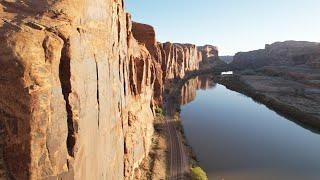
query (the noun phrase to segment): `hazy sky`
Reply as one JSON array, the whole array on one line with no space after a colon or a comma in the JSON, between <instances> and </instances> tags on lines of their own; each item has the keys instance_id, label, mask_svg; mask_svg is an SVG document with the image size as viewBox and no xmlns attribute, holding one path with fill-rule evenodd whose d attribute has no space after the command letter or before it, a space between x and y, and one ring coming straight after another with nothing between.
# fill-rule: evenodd
<instances>
[{"instance_id":1,"label":"hazy sky","mask_svg":"<svg viewBox=\"0 0 320 180\"><path fill-rule=\"evenodd\" d=\"M292 40L303 40L320 42L320 0L125 0L127 11L131 13L134 21L150 24L155 27L158 41L163 42L167 41L184 43L185 42L199 45L210 44L219 46L220 55L232 55L237 52L264 48L264 45L270 43L277 41Z\"/></svg>"}]
</instances>

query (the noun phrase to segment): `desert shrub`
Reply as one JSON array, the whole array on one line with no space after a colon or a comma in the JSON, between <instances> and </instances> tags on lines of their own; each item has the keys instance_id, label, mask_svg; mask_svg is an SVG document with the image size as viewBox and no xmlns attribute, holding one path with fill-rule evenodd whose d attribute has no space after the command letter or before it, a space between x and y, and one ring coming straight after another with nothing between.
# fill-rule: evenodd
<instances>
[{"instance_id":1,"label":"desert shrub","mask_svg":"<svg viewBox=\"0 0 320 180\"><path fill-rule=\"evenodd\" d=\"M165 112L162 108L158 107L155 109L155 111L157 115L161 115L164 116L165 114Z\"/></svg>"},{"instance_id":2,"label":"desert shrub","mask_svg":"<svg viewBox=\"0 0 320 180\"><path fill-rule=\"evenodd\" d=\"M205 172L199 167L195 167L191 169L192 180L208 180L208 178Z\"/></svg>"}]
</instances>

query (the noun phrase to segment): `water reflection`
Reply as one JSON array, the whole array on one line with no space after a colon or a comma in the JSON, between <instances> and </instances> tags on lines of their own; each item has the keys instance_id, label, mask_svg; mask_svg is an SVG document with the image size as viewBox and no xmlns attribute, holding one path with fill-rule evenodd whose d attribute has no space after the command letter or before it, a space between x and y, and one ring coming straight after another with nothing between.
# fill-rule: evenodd
<instances>
[{"instance_id":1,"label":"water reflection","mask_svg":"<svg viewBox=\"0 0 320 180\"><path fill-rule=\"evenodd\" d=\"M227 89L223 86L213 82L212 77L198 77L187 82L181 89L181 110L182 121L187 139L189 143L193 148L202 166L208 173L209 179L244 180L268 179L278 180L287 179L298 180L302 179L311 180L316 180L320 179L320 135L310 131L281 116L264 106L253 101L252 99L235 92Z\"/></svg>"},{"instance_id":2,"label":"water reflection","mask_svg":"<svg viewBox=\"0 0 320 180\"><path fill-rule=\"evenodd\" d=\"M214 83L213 78L212 76L199 76L192 79L191 79L184 84L181 89L181 99L180 101L181 105L184 105L194 100L196 96L196 91L200 89L205 90L213 88L216 86L216 83Z\"/></svg>"}]
</instances>

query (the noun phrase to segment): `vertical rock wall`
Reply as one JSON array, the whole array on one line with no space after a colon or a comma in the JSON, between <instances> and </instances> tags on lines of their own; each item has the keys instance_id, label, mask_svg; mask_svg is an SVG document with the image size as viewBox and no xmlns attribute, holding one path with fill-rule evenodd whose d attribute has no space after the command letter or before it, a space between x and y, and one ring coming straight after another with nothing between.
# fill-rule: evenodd
<instances>
[{"instance_id":1,"label":"vertical rock wall","mask_svg":"<svg viewBox=\"0 0 320 180\"><path fill-rule=\"evenodd\" d=\"M200 54L197 49L195 45L189 44L182 44L166 42L166 43L161 44L162 58L163 58L162 65L162 69L164 73L163 73L166 80L178 78L179 79L184 78L184 77L188 71L189 72L199 70L199 64L202 60Z\"/></svg>"},{"instance_id":2,"label":"vertical rock wall","mask_svg":"<svg viewBox=\"0 0 320 180\"><path fill-rule=\"evenodd\" d=\"M64 0L58 1L50 0L38 1L28 0L16 1L2 0L0 4L0 135L0 178L27 179L131 179L134 170L149 152L153 130L153 106L162 104L163 80L174 78L183 78L186 72L199 69L200 54L194 45L185 44L157 43L153 28L147 27L147 33L137 34L136 24L132 24L130 15L124 11L124 2L120 0ZM144 41L141 37L147 37Z\"/></svg>"},{"instance_id":3,"label":"vertical rock wall","mask_svg":"<svg viewBox=\"0 0 320 180\"><path fill-rule=\"evenodd\" d=\"M155 103L155 105L162 105L162 101L163 87L164 87L163 82L163 73L162 68L161 66L163 61L162 59L160 46L156 40L156 36L155 31L153 27L149 25L133 22L132 27L132 32L135 39L137 39L140 44L144 45L149 52L151 56L153 65L155 71L155 75L154 92L153 98Z\"/></svg>"},{"instance_id":4,"label":"vertical rock wall","mask_svg":"<svg viewBox=\"0 0 320 180\"><path fill-rule=\"evenodd\" d=\"M132 31L134 36L138 41L146 46L151 55L157 63L161 64L163 82L167 81L165 80L176 79L174 78L180 79L185 77L186 73L199 70L201 64L203 67L201 68L206 68L205 66L218 60L218 51L217 47L210 45L201 46L197 47L196 45L191 44L169 43L171 42L161 43L157 43L154 29L152 26L144 24L134 22Z\"/></svg>"},{"instance_id":5,"label":"vertical rock wall","mask_svg":"<svg viewBox=\"0 0 320 180\"><path fill-rule=\"evenodd\" d=\"M215 61L219 58L218 54L218 50L217 47L210 45L204 45L206 46L201 46L197 47L198 50L201 54L202 59L202 63L205 64L211 63Z\"/></svg>"},{"instance_id":6,"label":"vertical rock wall","mask_svg":"<svg viewBox=\"0 0 320 180\"><path fill-rule=\"evenodd\" d=\"M1 143L1 173L17 179L34 179L56 177L64 179L117 179L130 178L133 170L149 151L153 129L152 123L153 117L151 106L152 89L155 75L155 69L149 53L146 48L137 44L131 34L131 18L124 11L124 3L120 0L92 0L73 0L33 2L35 1L1 1L0 48L0 85L1 89L0 112L0 132L4 139Z\"/></svg>"}]
</instances>

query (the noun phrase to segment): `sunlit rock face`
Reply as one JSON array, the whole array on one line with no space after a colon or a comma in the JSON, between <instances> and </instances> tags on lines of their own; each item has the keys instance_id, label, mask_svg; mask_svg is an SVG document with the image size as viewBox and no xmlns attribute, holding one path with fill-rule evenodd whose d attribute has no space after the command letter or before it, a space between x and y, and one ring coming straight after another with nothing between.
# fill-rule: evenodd
<instances>
[{"instance_id":1,"label":"sunlit rock face","mask_svg":"<svg viewBox=\"0 0 320 180\"><path fill-rule=\"evenodd\" d=\"M155 31L153 27L149 25L133 22L132 27L132 33L134 37L138 42L146 47L149 52L151 56L154 69L155 73L153 74L155 75L154 90L153 98L155 105L161 106L162 102L163 88L163 76L161 64L162 64L162 58L160 46L156 40L156 36Z\"/></svg>"},{"instance_id":2,"label":"sunlit rock face","mask_svg":"<svg viewBox=\"0 0 320 180\"><path fill-rule=\"evenodd\" d=\"M156 63L155 67L161 66L163 83L161 84L158 80L160 77L160 75L157 76L155 85L159 87L164 85L162 84L168 80L176 79L180 79L184 78L187 73L203 69L214 67L219 58L218 53L217 47L210 45L201 46L197 47L198 46L192 44L170 43L172 42L161 43L157 42L156 38L156 34L154 28L150 25L138 23L134 22L132 31L134 36L140 43L145 45L148 50ZM159 72L159 69L156 69L156 72ZM155 98L159 93L155 92L156 94ZM162 88L158 88L154 88L162 90Z\"/></svg>"},{"instance_id":3,"label":"sunlit rock face","mask_svg":"<svg viewBox=\"0 0 320 180\"><path fill-rule=\"evenodd\" d=\"M194 71L199 70L199 64L202 59L195 45L189 44L182 44L166 42L166 43L161 44L162 60L163 58L162 66L163 74L166 80L184 78L186 74L186 73Z\"/></svg>"},{"instance_id":4,"label":"sunlit rock face","mask_svg":"<svg viewBox=\"0 0 320 180\"><path fill-rule=\"evenodd\" d=\"M204 45L206 46L198 46L197 48L198 50L201 54L202 59L202 63L205 64L211 63L215 61L219 58L218 49L216 46L208 45Z\"/></svg>"},{"instance_id":5,"label":"sunlit rock face","mask_svg":"<svg viewBox=\"0 0 320 180\"><path fill-rule=\"evenodd\" d=\"M284 42L278 42L268 45L266 45L264 49L248 52L240 52L235 55L234 60L231 64L234 68L240 69L249 68L257 68L265 66L276 65L284 65L291 66L304 65L315 68L319 68L320 60L320 45L319 43L300 41L286 41Z\"/></svg>"},{"instance_id":6,"label":"sunlit rock face","mask_svg":"<svg viewBox=\"0 0 320 180\"><path fill-rule=\"evenodd\" d=\"M195 45L189 44L184 44L172 43L168 42L163 44L156 41L155 31L153 27L149 25L138 23L133 23L133 34L136 39L141 43L145 45L156 62L160 65L163 72L163 80L170 79L179 78L183 78L187 72L197 70L199 69L199 63L202 59L201 58L201 53L199 53Z\"/></svg>"},{"instance_id":7,"label":"sunlit rock face","mask_svg":"<svg viewBox=\"0 0 320 180\"><path fill-rule=\"evenodd\" d=\"M153 107L162 104L163 83L168 79L184 77L187 72L198 70L202 55L193 44L156 43L155 32L151 26L132 23L130 15L124 11L124 2L120 0L63 0L59 1L47 0L36 2L31 0L15 1L4 0L0 2L0 74L0 179L10 178L16 179L132 179L134 170L149 152L153 130Z\"/></svg>"},{"instance_id":8,"label":"sunlit rock face","mask_svg":"<svg viewBox=\"0 0 320 180\"><path fill-rule=\"evenodd\" d=\"M216 85L213 80L210 76L198 76L195 78L191 79L184 84L181 89L181 98L180 102L182 106L183 105L187 104L192 101L196 98L196 91L200 89L204 90L212 88Z\"/></svg>"},{"instance_id":9,"label":"sunlit rock face","mask_svg":"<svg viewBox=\"0 0 320 180\"><path fill-rule=\"evenodd\" d=\"M51 178L74 179L129 179L132 175L133 170L148 153L151 141L153 116L151 107L153 90L155 78L155 68L150 54L146 48L138 44L132 35L130 16L124 12L124 5L122 0L96 0L92 1L82 0L72 0L52 1L48 0L35 3L31 1L0 1L1 6L0 35L0 75L0 121L1 149L0 168L1 178L10 177L17 179L47 179Z\"/></svg>"}]
</instances>

